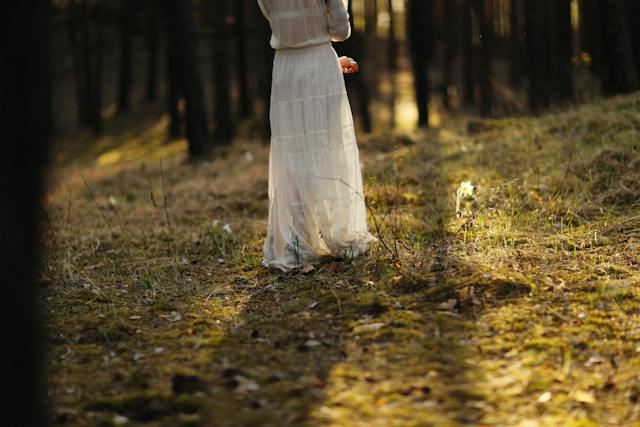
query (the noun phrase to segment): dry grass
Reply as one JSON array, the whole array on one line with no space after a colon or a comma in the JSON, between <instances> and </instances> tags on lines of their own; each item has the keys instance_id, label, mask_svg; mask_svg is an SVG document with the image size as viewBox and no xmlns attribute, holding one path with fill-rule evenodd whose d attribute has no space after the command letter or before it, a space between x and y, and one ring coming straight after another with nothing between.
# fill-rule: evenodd
<instances>
[{"instance_id":1,"label":"dry grass","mask_svg":"<svg viewBox=\"0 0 640 427\"><path fill-rule=\"evenodd\" d=\"M635 425L640 422L640 268L638 261L640 238L640 95L586 105L543 117L489 121L471 127L480 132L469 135L459 123L418 136L379 135L360 142L368 199L390 253L380 244L360 260L324 263L310 274L285 274L260 268L261 247L266 229L266 147L255 142L237 143L212 163L189 165L179 155L164 159L161 172L158 159L141 154L139 160L102 167L85 163L56 168L48 206L50 224L42 275L49 329L52 417L59 425L94 425L239 426L334 425L338 426L573 425ZM480 186L473 212L456 219L453 196L460 181L469 179ZM101 216L83 181L84 176L96 198Z\"/></svg>"}]
</instances>

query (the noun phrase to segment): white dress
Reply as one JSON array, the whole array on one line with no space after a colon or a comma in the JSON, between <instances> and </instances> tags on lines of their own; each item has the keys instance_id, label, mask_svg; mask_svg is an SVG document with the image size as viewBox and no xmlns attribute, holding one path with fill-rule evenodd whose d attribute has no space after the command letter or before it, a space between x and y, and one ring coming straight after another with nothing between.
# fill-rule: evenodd
<instances>
[{"instance_id":1,"label":"white dress","mask_svg":"<svg viewBox=\"0 0 640 427\"><path fill-rule=\"evenodd\" d=\"M271 46L276 50L273 72L270 119L272 129L269 174L269 226L264 248L263 266L276 267L286 271L308 263L315 263L328 256L350 258L363 254L374 239L368 231L360 165L351 111L339 60L330 42L346 40L350 34L347 0L257 0L261 10L270 23L272 31Z\"/></svg>"}]
</instances>

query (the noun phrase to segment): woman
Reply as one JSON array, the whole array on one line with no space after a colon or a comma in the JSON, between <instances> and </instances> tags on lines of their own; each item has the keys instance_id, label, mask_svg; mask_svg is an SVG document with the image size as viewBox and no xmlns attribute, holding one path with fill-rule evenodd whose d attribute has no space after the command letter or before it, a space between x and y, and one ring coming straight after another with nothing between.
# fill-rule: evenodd
<instances>
[{"instance_id":1,"label":"woman","mask_svg":"<svg viewBox=\"0 0 640 427\"><path fill-rule=\"evenodd\" d=\"M346 40L350 35L349 16L347 12L347 0L257 0L260 8L270 24L272 30L271 45L276 50L273 73L270 119L272 131L269 174L269 221L267 238L264 247L263 266L279 268L284 271L319 262L322 258L331 256L352 258L365 252L373 238L368 232L359 158L351 112L342 74L358 72L358 63L347 57L338 58L330 42Z\"/></svg>"}]
</instances>

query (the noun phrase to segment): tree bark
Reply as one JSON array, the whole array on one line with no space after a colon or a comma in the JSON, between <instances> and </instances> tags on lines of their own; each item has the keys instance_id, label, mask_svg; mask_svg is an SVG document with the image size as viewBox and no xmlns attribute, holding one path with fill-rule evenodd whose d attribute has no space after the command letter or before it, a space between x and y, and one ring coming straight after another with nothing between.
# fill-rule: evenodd
<instances>
[{"instance_id":1,"label":"tree bark","mask_svg":"<svg viewBox=\"0 0 640 427\"><path fill-rule=\"evenodd\" d=\"M364 78L362 73L357 73L347 78L347 85L354 87L357 97L358 118L360 119L363 132L368 133L372 132L372 122L370 110L370 104L369 89ZM360 32L356 31L354 24L354 16L352 8L353 0L349 0L348 5L348 10L350 18L350 23L352 30L351 38L344 44L342 48L346 55L353 57L357 59L363 53L363 40L364 36Z\"/></svg>"},{"instance_id":2,"label":"tree bark","mask_svg":"<svg viewBox=\"0 0 640 427\"><path fill-rule=\"evenodd\" d=\"M133 14L134 10L132 5L134 0L121 0L119 7L119 29L120 43L119 76L117 104L118 113L129 112L131 105L131 91L133 74L132 70L133 38Z\"/></svg>"},{"instance_id":3,"label":"tree bark","mask_svg":"<svg viewBox=\"0 0 640 427\"><path fill-rule=\"evenodd\" d=\"M475 54L474 27L473 11L471 3L472 0L463 0L462 10L464 19L462 27L463 32L462 36L463 46L463 99L466 106L475 106L475 83L476 65L474 61Z\"/></svg>"},{"instance_id":4,"label":"tree bark","mask_svg":"<svg viewBox=\"0 0 640 427\"><path fill-rule=\"evenodd\" d=\"M443 78L441 88L441 94L443 105L447 110L451 110L451 102L449 94L449 90L453 83L453 68L456 51L456 31L455 8L455 3L450 0L445 0L444 9L444 38L445 48L442 66Z\"/></svg>"},{"instance_id":5,"label":"tree bark","mask_svg":"<svg viewBox=\"0 0 640 427\"><path fill-rule=\"evenodd\" d=\"M623 0L597 0L599 7L598 11L603 20L602 26L604 35L606 60L605 71L602 85L604 93L610 95L627 93L636 90L640 87L639 78L626 19L626 12Z\"/></svg>"},{"instance_id":6,"label":"tree bark","mask_svg":"<svg viewBox=\"0 0 640 427\"><path fill-rule=\"evenodd\" d=\"M551 105L551 86L552 79L549 48L551 44L550 39L550 31L548 31L548 27L550 20L551 2L556 0L526 0L526 22L527 44L527 65L529 80L529 105L532 111L538 113L547 108Z\"/></svg>"},{"instance_id":7,"label":"tree bark","mask_svg":"<svg viewBox=\"0 0 640 427\"><path fill-rule=\"evenodd\" d=\"M433 5L431 0L409 0L407 14L407 23L409 42L412 60L412 66L414 81L414 86L416 101L418 112L418 123L419 127L429 127L429 108L430 94L429 69L428 64L433 45L433 37L431 27L431 21L433 10Z\"/></svg>"},{"instance_id":8,"label":"tree bark","mask_svg":"<svg viewBox=\"0 0 640 427\"><path fill-rule=\"evenodd\" d=\"M510 63L509 76L510 84L515 87L520 87L523 81L524 67L524 54L525 48L523 40L523 32L521 24L522 0L510 0L510 12L509 16L510 22Z\"/></svg>"},{"instance_id":9,"label":"tree bark","mask_svg":"<svg viewBox=\"0 0 640 427\"><path fill-rule=\"evenodd\" d=\"M38 301L37 276L40 263L38 225L42 208L44 171L47 161L52 122L49 49L50 31L50 3L46 0L8 2L3 8L2 66L0 70L0 115L4 134L12 139L0 145L0 156L3 166L0 170L0 190L5 208L0 209L0 281L3 291L0 324L4 362L0 375L0 381L7 389L1 404L3 426L48 426L45 407L44 345L47 341L42 326Z\"/></svg>"},{"instance_id":10,"label":"tree bark","mask_svg":"<svg viewBox=\"0 0 640 427\"><path fill-rule=\"evenodd\" d=\"M159 17L157 0L148 2L149 6L146 12L146 21L147 19L146 30L147 55L145 100L149 103L156 101L158 90L158 73L159 69L158 65L159 59Z\"/></svg>"},{"instance_id":11,"label":"tree bark","mask_svg":"<svg viewBox=\"0 0 640 427\"><path fill-rule=\"evenodd\" d=\"M493 105L494 91L492 77L494 33L493 28L493 0L473 0L474 14L478 21L478 26L480 34L479 46L477 50L478 77L477 86L478 101L481 115L485 117L489 117L493 115Z\"/></svg>"},{"instance_id":12,"label":"tree bark","mask_svg":"<svg viewBox=\"0 0 640 427\"><path fill-rule=\"evenodd\" d=\"M78 8L77 0L70 0L68 10L68 21L69 41L71 49L76 105L78 125L81 127L89 127L90 125L87 102L88 98L85 74L88 71L84 69L85 59L83 56L84 50L82 47L82 43L80 31L80 12Z\"/></svg>"},{"instance_id":13,"label":"tree bark","mask_svg":"<svg viewBox=\"0 0 640 427\"><path fill-rule=\"evenodd\" d=\"M244 0L234 0L236 3L236 23L235 27L236 41L236 62L238 81L240 107L239 109L240 117L244 119L250 117L253 112L253 105L251 101L251 95L249 89L249 71L247 65L247 41L245 19L245 4Z\"/></svg>"},{"instance_id":14,"label":"tree bark","mask_svg":"<svg viewBox=\"0 0 640 427\"><path fill-rule=\"evenodd\" d=\"M172 17L170 30L175 38L175 50L178 79L180 83L180 91L185 100L186 112L187 137L189 144L189 155L192 160L203 159L209 155L212 147L208 139L208 126L206 109L203 94L203 87L197 55L198 50L195 35L194 8L193 0L168 0L169 8L169 16Z\"/></svg>"},{"instance_id":15,"label":"tree bark","mask_svg":"<svg viewBox=\"0 0 640 427\"><path fill-rule=\"evenodd\" d=\"M573 51L573 36L571 14L571 0L554 0L551 6L552 22L550 29L552 33L550 37L552 58L551 62L552 66L552 89L551 98L554 103L565 103L573 100L573 84L572 73L573 65L572 61Z\"/></svg>"},{"instance_id":16,"label":"tree bark","mask_svg":"<svg viewBox=\"0 0 640 427\"><path fill-rule=\"evenodd\" d=\"M214 114L215 126L214 137L217 142L224 144L230 143L236 134L236 126L232 102L231 91L232 79L230 66L232 39L233 35L232 18L233 14L229 0L219 0L211 10L213 14L212 19L214 31L214 36L211 41L213 57L213 70L212 81L214 89Z\"/></svg>"}]
</instances>

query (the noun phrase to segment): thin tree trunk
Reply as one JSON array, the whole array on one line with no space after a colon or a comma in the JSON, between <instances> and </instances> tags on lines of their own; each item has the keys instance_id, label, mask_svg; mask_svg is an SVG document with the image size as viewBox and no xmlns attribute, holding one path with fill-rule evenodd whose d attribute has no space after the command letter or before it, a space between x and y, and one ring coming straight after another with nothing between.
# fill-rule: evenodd
<instances>
[{"instance_id":1,"label":"thin tree trunk","mask_svg":"<svg viewBox=\"0 0 640 427\"><path fill-rule=\"evenodd\" d=\"M357 73L347 78L347 84L355 88L357 97L358 117L361 121L363 132L368 133L372 132L372 122L370 110L370 104L369 89L363 76L362 73ZM348 8L350 19L350 23L352 30L352 36L347 42L342 45L346 55L358 58L362 55L363 49L363 35L355 30L354 21L354 15L352 9L353 0L349 0Z\"/></svg>"},{"instance_id":2,"label":"thin tree trunk","mask_svg":"<svg viewBox=\"0 0 640 427\"><path fill-rule=\"evenodd\" d=\"M211 41L213 56L213 74L212 79L214 90L214 112L215 126L214 137L216 141L225 144L230 143L236 134L236 127L232 104L231 91L232 78L229 65L231 56L230 49L232 45L233 29L230 24L232 13L229 0L220 0L212 7L214 35Z\"/></svg>"},{"instance_id":3,"label":"thin tree trunk","mask_svg":"<svg viewBox=\"0 0 640 427\"><path fill-rule=\"evenodd\" d=\"M119 78L117 104L118 112L120 113L129 111L131 106L131 92L133 73L132 74L133 34L133 11L132 0L122 0L120 3L119 17L120 43Z\"/></svg>"},{"instance_id":4,"label":"thin tree trunk","mask_svg":"<svg viewBox=\"0 0 640 427\"><path fill-rule=\"evenodd\" d=\"M157 97L158 89L159 35L159 17L157 1L150 1L147 10L147 22L146 31L147 35L146 39L147 45L147 65L145 99L149 103L156 101Z\"/></svg>"},{"instance_id":5,"label":"thin tree trunk","mask_svg":"<svg viewBox=\"0 0 640 427\"><path fill-rule=\"evenodd\" d=\"M166 70L167 96L166 100L167 104L167 111L169 114L169 126L168 133L170 139L179 139L182 133L182 119L180 109L180 102L181 98L180 87L179 64L177 55L178 47L176 39L175 32L171 30L173 23L167 22L168 29L165 48L166 54ZM169 22L172 18L168 17Z\"/></svg>"},{"instance_id":6,"label":"thin tree trunk","mask_svg":"<svg viewBox=\"0 0 640 427\"><path fill-rule=\"evenodd\" d=\"M520 87L523 81L524 67L524 55L525 47L523 41L523 32L520 24L521 22L520 18L522 10L522 0L510 0L510 12L509 16L510 22L510 71L509 76L510 84L515 87Z\"/></svg>"},{"instance_id":7,"label":"thin tree trunk","mask_svg":"<svg viewBox=\"0 0 640 427\"><path fill-rule=\"evenodd\" d=\"M428 68L429 57L433 44L431 33L431 19L433 11L433 6L431 0L409 0L407 13L409 41L412 59L412 64L416 102L418 111L418 125L421 127L429 127L429 114L430 86Z\"/></svg>"},{"instance_id":8,"label":"thin tree trunk","mask_svg":"<svg viewBox=\"0 0 640 427\"><path fill-rule=\"evenodd\" d=\"M189 155L192 160L203 159L210 154L212 148L208 138L208 126L206 109L203 94L203 87L197 55L198 50L195 35L194 8L193 0L169 0L169 16L173 17L170 32L174 33L176 45L176 62L178 66L178 75L180 83L180 91L185 100L186 110L187 137L189 144Z\"/></svg>"},{"instance_id":9,"label":"thin tree trunk","mask_svg":"<svg viewBox=\"0 0 640 427\"><path fill-rule=\"evenodd\" d=\"M453 68L456 51L456 35L455 6L451 0L445 0L444 9L444 38L445 48L442 65L443 78L441 88L441 95L443 104L446 110L451 110L451 102L449 94L449 90L453 84Z\"/></svg>"},{"instance_id":10,"label":"thin tree trunk","mask_svg":"<svg viewBox=\"0 0 640 427\"><path fill-rule=\"evenodd\" d=\"M494 33L493 28L493 0L474 0L473 4L478 21L480 33L480 45L478 51L478 91L480 112L483 117L490 117L493 113L493 104L494 90L491 77L492 77Z\"/></svg>"},{"instance_id":11,"label":"thin tree trunk","mask_svg":"<svg viewBox=\"0 0 640 427\"><path fill-rule=\"evenodd\" d=\"M236 3L236 26L235 30L236 36L236 58L239 93L240 108L239 109L240 117L244 119L250 117L253 112L253 107L249 90L249 73L247 65L247 47L245 21L245 7L244 0L234 0Z\"/></svg>"},{"instance_id":12,"label":"thin tree trunk","mask_svg":"<svg viewBox=\"0 0 640 427\"><path fill-rule=\"evenodd\" d=\"M571 16L571 0L554 0L552 4L552 23L549 28L552 32L550 39L552 46L550 50L552 53L552 83L553 87L551 97L553 101L561 103L571 101L573 98L572 60L573 50L573 36Z\"/></svg>"},{"instance_id":13,"label":"thin tree trunk","mask_svg":"<svg viewBox=\"0 0 640 427\"><path fill-rule=\"evenodd\" d=\"M388 65L391 72L395 72L397 69L397 59L398 45L396 33L396 23L395 12L393 4L394 0L388 0L389 25L388 34Z\"/></svg>"},{"instance_id":14,"label":"thin tree trunk","mask_svg":"<svg viewBox=\"0 0 640 427\"><path fill-rule=\"evenodd\" d=\"M463 32L462 36L463 42L463 97L465 105L470 106L475 106L475 67L474 56L475 45L474 36L474 26L473 11L471 3L472 0L463 0L463 5L464 21L462 27Z\"/></svg>"},{"instance_id":15,"label":"thin tree trunk","mask_svg":"<svg viewBox=\"0 0 640 427\"><path fill-rule=\"evenodd\" d=\"M76 105L78 125L81 127L87 127L90 125L86 101L88 99L85 74L87 72L84 68L85 61L83 56L84 50L82 47L81 35L79 31L79 22L80 18L78 9L77 0L71 0L69 4L68 13L68 21L69 41L71 49Z\"/></svg>"}]
</instances>

